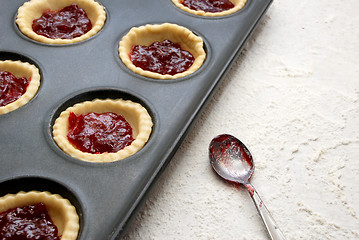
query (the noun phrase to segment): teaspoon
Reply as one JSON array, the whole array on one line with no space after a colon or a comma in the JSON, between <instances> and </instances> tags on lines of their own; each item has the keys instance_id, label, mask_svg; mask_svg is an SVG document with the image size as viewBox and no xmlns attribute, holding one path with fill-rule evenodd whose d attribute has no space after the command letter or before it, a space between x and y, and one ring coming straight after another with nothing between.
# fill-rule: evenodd
<instances>
[{"instance_id":1,"label":"teaspoon","mask_svg":"<svg viewBox=\"0 0 359 240\"><path fill-rule=\"evenodd\" d=\"M216 173L226 180L231 182L243 184L247 189L266 227L271 239L276 240L285 240L285 237L278 227L273 218L253 186L249 181L254 171L254 165L252 155L242 142L233 136L227 134L223 134L215 137L211 142L209 148L209 155L211 164Z\"/></svg>"}]
</instances>

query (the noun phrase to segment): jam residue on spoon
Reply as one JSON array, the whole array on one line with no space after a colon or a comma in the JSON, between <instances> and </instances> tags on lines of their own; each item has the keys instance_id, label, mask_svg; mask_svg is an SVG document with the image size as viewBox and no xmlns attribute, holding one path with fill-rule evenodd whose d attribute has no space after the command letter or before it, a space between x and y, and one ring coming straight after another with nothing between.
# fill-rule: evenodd
<instances>
[{"instance_id":1,"label":"jam residue on spoon","mask_svg":"<svg viewBox=\"0 0 359 240\"><path fill-rule=\"evenodd\" d=\"M180 44L171 42L170 40L165 40L161 42L156 41L149 46L136 45L132 47L130 55L130 59L134 65L141 68L141 69L157 73L164 75L166 74L173 75L183 72L189 69L193 63L194 59L193 55L189 52L185 50L181 49Z\"/></svg>"},{"instance_id":2,"label":"jam residue on spoon","mask_svg":"<svg viewBox=\"0 0 359 240\"><path fill-rule=\"evenodd\" d=\"M38 204L21 207L13 208L6 211L0 213L0 239L5 240L16 240L20 239L33 240L60 240L61 238L58 234L58 230L51 219L46 209L46 206L42 203L38 203Z\"/></svg>"},{"instance_id":3,"label":"jam residue on spoon","mask_svg":"<svg viewBox=\"0 0 359 240\"><path fill-rule=\"evenodd\" d=\"M94 154L98 154L107 152L110 153L118 152L125 147L130 145L134 139L132 136L132 129L130 125L123 116L111 112L101 113L90 113L83 115L77 115L70 111L68 133L67 137L70 143L83 152L86 152Z\"/></svg>"},{"instance_id":4,"label":"jam residue on spoon","mask_svg":"<svg viewBox=\"0 0 359 240\"><path fill-rule=\"evenodd\" d=\"M25 93L28 86L30 82L28 79L24 78L19 78L15 77L12 73L5 71L0 71L0 106L4 106L17 100L18 99Z\"/></svg>"},{"instance_id":5,"label":"jam residue on spoon","mask_svg":"<svg viewBox=\"0 0 359 240\"><path fill-rule=\"evenodd\" d=\"M213 13L225 11L230 9L234 7L234 5L231 1L227 0L185 0L181 3L185 6L193 10L199 11L200 10L204 11L205 12L211 12Z\"/></svg>"},{"instance_id":6,"label":"jam residue on spoon","mask_svg":"<svg viewBox=\"0 0 359 240\"><path fill-rule=\"evenodd\" d=\"M45 10L40 18L33 20L32 27L33 31L38 34L52 39L72 39L80 36L86 33L91 30L92 24L85 11L76 4L73 4L57 11Z\"/></svg>"}]
</instances>

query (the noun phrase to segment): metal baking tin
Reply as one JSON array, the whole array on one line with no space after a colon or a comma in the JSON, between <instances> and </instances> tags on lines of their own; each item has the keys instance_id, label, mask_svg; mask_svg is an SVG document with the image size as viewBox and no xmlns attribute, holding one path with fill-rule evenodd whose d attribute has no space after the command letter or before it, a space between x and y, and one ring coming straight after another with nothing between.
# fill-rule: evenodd
<instances>
[{"instance_id":1,"label":"metal baking tin","mask_svg":"<svg viewBox=\"0 0 359 240\"><path fill-rule=\"evenodd\" d=\"M146 0L103 0L98 2L106 8L107 19L103 28L97 35L83 42L62 46L56 46L38 43L26 37L19 31L15 22L17 10L25 1L21 0L2 0L0 11L0 59L20 60L35 64L41 71L41 85L36 97L24 106L12 112L0 116L0 195L22 191L37 190L57 193L70 200L77 209L80 217L80 231L78 240L119 239L123 235L125 228L143 203L151 186L170 161L201 111L214 92L216 88L271 3L271 0L249 0L243 9L231 15L222 17L203 17L190 14L179 9L169 0L150 1ZM153 133L145 147L133 156L120 161L109 163L90 163L74 159L61 151L52 139L52 124L61 111L76 103L96 98L120 98L129 99L140 103L147 108L154 121ZM118 56L118 45L120 40L132 27L166 22L174 23L187 28L203 38L207 55L204 65L192 75L174 80L157 80L140 76L127 69Z\"/></svg>"}]
</instances>

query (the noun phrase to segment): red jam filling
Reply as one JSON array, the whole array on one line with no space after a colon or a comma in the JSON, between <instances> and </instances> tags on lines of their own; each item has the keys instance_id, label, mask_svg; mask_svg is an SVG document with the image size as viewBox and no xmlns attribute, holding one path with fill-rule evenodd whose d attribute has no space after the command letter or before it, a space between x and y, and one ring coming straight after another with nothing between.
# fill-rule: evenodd
<instances>
[{"instance_id":1,"label":"red jam filling","mask_svg":"<svg viewBox=\"0 0 359 240\"><path fill-rule=\"evenodd\" d=\"M230 9L234 7L234 4L228 0L185 0L181 3L185 6L193 10L200 11L198 10L202 10L205 12L212 12L212 13L225 11Z\"/></svg>"},{"instance_id":2,"label":"red jam filling","mask_svg":"<svg viewBox=\"0 0 359 240\"><path fill-rule=\"evenodd\" d=\"M73 4L58 11L54 11L48 10L44 11L41 17L37 19L33 20L32 28L34 32L45 37L53 39L72 39L80 36L88 32L92 27L91 21L87 16L86 12L75 4Z\"/></svg>"},{"instance_id":3,"label":"red jam filling","mask_svg":"<svg viewBox=\"0 0 359 240\"><path fill-rule=\"evenodd\" d=\"M133 64L141 69L161 74L163 75L167 74L172 75L183 72L189 69L194 62L194 58L192 54L182 49L179 44L171 42L170 40L165 40L161 42L155 42L148 46L143 46L139 45L133 46L130 54L130 58Z\"/></svg>"},{"instance_id":4,"label":"red jam filling","mask_svg":"<svg viewBox=\"0 0 359 240\"><path fill-rule=\"evenodd\" d=\"M5 240L45 240L60 240L61 238L58 234L58 230L52 221L46 209L46 207L42 202L37 204L14 208L0 213L0 239Z\"/></svg>"},{"instance_id":5,"label":"red jam filling","mask_svg":"<svg viewBox=\"0 0 359 240\"><path fill-rule=\"evenodd\" d=\"M94 154L105 153L105 152L112 153L119 151L132 143L133 139L132 134L132 129L129 123L121 116L111 112L101 113L89 113L85 115L76 115L71 111L69 117L68 139L75 147L83 152L86 152Z\"/></svg>"},{"instance_id":6,"label":"red jam filling","mask_svg":"<svg viewBox=\"0 0 359 240\"><path fill-rule=\"evenodd\" d=\"M5 71L0 71L0 106L4 106L15 101L19 98L25 93L30 81L25 78L18 78L9 72Z\"/></svg>"}]
</instances>

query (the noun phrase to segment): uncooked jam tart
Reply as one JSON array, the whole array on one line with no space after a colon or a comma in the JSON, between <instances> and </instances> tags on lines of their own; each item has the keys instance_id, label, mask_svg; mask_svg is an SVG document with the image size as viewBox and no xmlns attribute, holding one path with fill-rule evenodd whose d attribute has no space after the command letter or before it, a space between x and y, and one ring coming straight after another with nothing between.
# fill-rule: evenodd
<instances>
[{"instance_id":1,"label":"uncooked jam tart","mask_svg":"<svg viewBox=\"0 0 359 240\"><path fill-rule=\"evenodd\" d=\"M93 0L31 0L24 3L18 10L16 22L21 32L30 38L39 42L50 44L68 44L82 41L89 38L99 32L104 25L106 18L106 13L103 6Z\"/></svg>"},{"instance_id":2,"label":"uncooked jam tart","mask_svg":"<svg viewBox=\"0 0 359 240\"><path fill-rule=\"evenodd\" d=\"M40 85L40 76L39 69L30 63L18 61L6 60L4 61L0 61L0 115L7 113L19 108L27 103L34 97L37 92Z\"/></svg>"},{"instance_id":3,"label":"uncooked jam tart","mask_svg":"<svg viewBox=\"0 0 359 240\"><path fill-rule=\"evenodd\" d=\"M158 79L173 79L183 77L193 73L201 67L207 55L204 50L202 38L196 35L187 28L175 24L167 23L163 24L148 25L137 27L133 27L121 40L119 44L119 55L124 64L132 71L143 76Z\"/></svg>"},{"instance_id":4,"label":"uncooked jam tart","mask_svg":"<svg viewBox=\"0 0 359 240\"><path fill-rule=\"evenodd\" d=\"M46 191L42 192L36 191L24 192L22 191L16 194L8 194L0 198L0 223L1 227L0 231L0 235L7 233L9 234L16 229L17 235L30 234L26 237L29 237L34 234L41 234L42 238L37 235L26 239L55 239L68 240L76 240L79 232L79 217L74 206L66 199L57 194L52 194ZM11 212L11 218L5 218ZM49 236L57 234L52 238ZM9 240L14 238L5 238ZM45 218L46 215L50 216Z\"/></svg>"},{"instance_id":5,"label":"uncooked jam tart","mask_svg":"<svg viewBox=\"0 0 359 240\"><path fill-rule=\"evenodd\" d=\"M242 9L246 5L247 0L171 0L176 6L184 11L197 15L202 16L215 17L228 15L238 11Z\"/></svg>"},{"instance_id":6,"label":"uncooked jam tart","mask_svg":"<svg viewBox=\"0 0 359 240\"><path fill-rule=\"evenodd\" d=\"M66 153L71 156L80 160L92 162L111 162L120 160L128 157L139 151L145 144L148 140L152 130L153 122L148 112L141 104L133 102L129 100L117 99L108 99L104 100L96 99L95 100L78 103L62 112L55 122L53 128L53 138L59 147Z\"/></svg>"}]
</instances>

